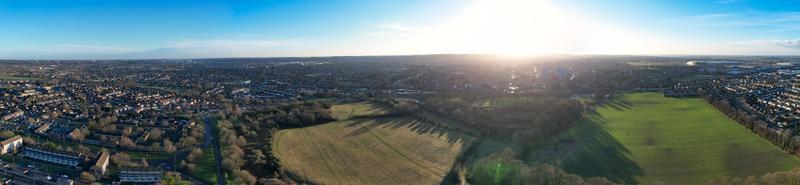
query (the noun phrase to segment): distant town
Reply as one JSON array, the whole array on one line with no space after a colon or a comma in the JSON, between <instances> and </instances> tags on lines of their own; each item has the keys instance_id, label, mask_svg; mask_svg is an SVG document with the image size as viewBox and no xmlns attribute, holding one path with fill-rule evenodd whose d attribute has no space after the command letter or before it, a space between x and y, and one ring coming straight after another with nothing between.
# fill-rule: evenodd
<instances>
[{"instance_id":1,"label":"distant town","mask_svg":"<svg viewBox=\"0 0 800 185\"><path fill-rule=\"evenodd\" d=\"M523 138L553 138L541 129L556 133L566 130L575 121L550 116L594 110L623 93L657 92L671 98L702 98L732 119L790 154L800 153L800 79L800 58L782 57L712 57L579 56L561 55L521 58L507 58L485 55L424 55L419 56L193 59L137 60L43 60L39 61L13 60L0 61L0 124L2 179L5 184L125 184L182 182L192 184L291 184L317 181L295 161L275 153L284 145L272 138L293 129L372 116L409 116L426 124L467 135L450 142L467 142L467 137L519 142ZM557 110L535 117L486 118L483 114L516 114L495 105L499 99L473 105L468 97L514 97L509 103L534 101L558 106ZM359 102L390 113L359 114ZM459 178L430 177L437 181L457 182ZM521 99L527 97L553 97L553 101ZM492 126L480 122L501 122L516 125ZM536 120L533 127L515 121ZM540 112L538 104L531 111Z\"/></svg>"}]
</instances>

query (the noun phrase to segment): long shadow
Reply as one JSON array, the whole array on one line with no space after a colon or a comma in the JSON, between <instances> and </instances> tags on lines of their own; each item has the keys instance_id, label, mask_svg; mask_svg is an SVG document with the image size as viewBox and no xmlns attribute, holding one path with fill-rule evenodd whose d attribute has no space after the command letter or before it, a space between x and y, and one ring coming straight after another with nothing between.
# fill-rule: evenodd
<instances>
[{"instance_id":1,"label":"long shadow","mask_svg":"<svg viewBox=\"0 0 800 185\"><path fill-rule=\"evenodd\" d=\"M578 174L585 177L605 177L613 181L629 184L638 184L637 176L643 175L644 171L632 158L631 152L607 131L605 127L606 122L602 119L592 118L583 118L577 128L569 135L562 139L575 140L574 148L568 149L560 147L556 150L568 150L560 152L568 154L566 157L562 157L560 162L563 168L568 172Z\"/></svg>"},{"instance_id":2,"label":"long shadow","mask_svg":"<svg viewBox=\"0 0 800 185\"><path fill-rule=\"evenodd\" d=\"M632 108L632 103L626 99L628 95L624 94L610 94L609 97L602 99L597 102L597 106L600 107L607 107L612 108L618 111L628 110Z\"/></svg>"},{"instance_id":3,"label":"long shadow","mask_svg":"<svg viewBox=\"0 0 800 185\"><path fill-rule=\"evenodd\" d=\"M347 136L357 136L366 133L375 128L382 127L388 127L394 129L405 127L418 134L431 134L439 137L446 136L448 143L452 145L459 142L464 142L468 135L464 133L456 131L444 126L423 121L409 117L394 117L382 116L384 117L366 118L361 118L351 119L352 122L347 125L349 127L360 127L347 134Z\"/></svg>"},{"instance_id":4,"label":"long shadow","mask_svg":"<svg viewBox=\"0 0 800 185\"><path fill-rule=\"evenodd\" d=\"M449 185L458 184L458 173L457 164L463 164L466 158L465 153L472 153L468 151L473 149L472 145L467 139L468 136L472 137L471 135L461 132L455 131L447 127L435 123L424 121L410 117L392 117L382 116L384 117L366 118L361 118L351 119L352 123L347 124L348 127L360 127L347 134L347 136L357 136L368 132L373 129L380 127L387 127L395 129L405 127L418 134L432 134L439 137L446 136L447 138L447 142L451 145L458 143L464 143L466 148L463 149L457 156L455 160L455 165L450 168L440 184L441 185Z\"/></svg>"}]
</instances>

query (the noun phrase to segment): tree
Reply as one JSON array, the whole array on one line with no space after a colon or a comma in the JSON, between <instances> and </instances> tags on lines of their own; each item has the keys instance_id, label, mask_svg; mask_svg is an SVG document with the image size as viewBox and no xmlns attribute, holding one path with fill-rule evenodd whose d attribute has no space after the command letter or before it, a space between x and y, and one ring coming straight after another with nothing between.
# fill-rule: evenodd
<instances>
[{"instance_id":1,"label":"tree","mask_svg":"<svg viewBox=\"0 0 800 185\"><path fill-rule=\"evenodd\" d=\"M179 144L182 147L189 147L193 146L197 144L197 140L193 137L187 137L183 139L182 139Z\"/></svg>"},{"instance_id":2,"label":"tree","mask_svg":"<svg viewBox=\"0 0 800 185\"><path fill-rule=\"evenodd\" d=\"M237 140L236 141L236 145L242 147L246 146L247 145L247 141L243 136L239 136Z\"/></svg>"},{"instance_id":3,"label":"tree","mask_svg":"<svg viewBox=\"0 0 800 185\"><path fill-rule=\"evenodd\" d=\"M119 141L119 145L126 147L133 147L137 145L131 139L126 136L122 136Z\"/></svg>"},{"instance_id":4,"label":"tree","mask_svg":"<svg viewBox=\"0 0 800 185\"><path fill-rule=\"evenodd\" d=\"M90 182L90 183L95 181L95 178L91 173L84 171L80 173L80 179L85 182Z\"/></svg>"},{"instance_id":5,"label":"tree","mask_svg":"<svg viewBox=\"0 0 800 185\"><path fill-rule=\"evenodd\" d=\"M161 143L155 142L151 144L150 147L150 148L155 150L163 148L161 147Z\"/></svg>"},{"instance_id":6,"label":"tree","mask_svg":"<svg viewBox=\"0 0 800 185\"><path fill-rule=\"evenodd\" d=\"M169 139L164 139L163 142L162 146L165 152L170 153L174 153L176 150L176 148L172 142L173 141L167 140Z\"/></svg>"},{"instance_id":7,"label":"tree","mask_svg":"<svg viewBox=\"0 0 800 185\"><path fill-rule=\"evenodd\" d=\"M230 171L238 170L239 169L243 166L244 162L241 158L235 158L230 157L223 159L222 163L223 167L224 167Z\"/></svg>"},{"instance_id":8,"label":"tree","mask_svg":"<svg viewBox=\"0 0 800 185\"><path fill-rule=\"evenodd\" d=\"M122 167L131 166L131 162L130 164L131 158L127 154L120 152L118 152L111 156L111 162L115 164L119 167Z\"/></svg>"},{"instance_id":9,"label":"tree","mask_svg":"<svg viewBox=\"0 0 800 185\"><path fill-rule=\"evenodd\" d=\"M92 156L92 154L91 150L87 147L83 145L79 145L75 151L82 154L86 156Z\"/></svg>"},{"instance_id":10,"label":"tree","mask_svg":"<svg viewBox=\"0 0 800 185\"><path fill-rule=\"evenodd\" d=\"M23 137L23 143L26 145L35 145L36 143L36 142L33 138L29 137Z\"/></svg>"},{"instance_id":11,"label":"tree","mask_svg":"<svg viewBox=\"0 0 800 185\"><path fill-rule=\"evenodd\" d=\"M186 160L190 162L195 162L201 158L202 158L203 154L203 151L200 149L196 147L195 148L194 147L188 155L187 154Z\"/></svg>"},{"instance_id":12,"label":"tree","mask_svg":"<svg viewBox=\"0 0 800 185\"><path fill-rule=\"evenodd\" d=\"M238 179L238 181L244 184L254 185L257 181L256 177L251 174L247 171L245 170L237 170L235 173L235 174Z\"/></svg>"},{"instance_id":13,"label":"tree","mask_svg":"<svg viewBox=\"0 0 800 185\"><path fill-rule=\"evenodd\" d=\"M187 163L186 166L186 170L193 173L197 170L197 168L196 164L192 163Z\"/></svg>"},{"instance_id":14,"label":"tree","mask_svg":"<svg viewBox=\"0 0 800 185\"><path fill-rule=\"evenodd\" d=\"M143 167L148 167L149 165L149 164L146 159L143 158L141 159L139 164Z\"/></svg>"},{"instance_id":15,"label":"tree","mask_svg":"<svg viewBox=\"0 0 800 185\"><path fill-rule=\"evenodd\" d=\"M17 134L14 134L14 132L6 130L2 131L0 131L0 137L5 138L10 138L15 136Z\"/></svg>"},{"instance_id":16,"label":"tree","mask_svg":"<svg viewBox=\"0 0 800 185\"><path fill-rule=\"evenodd\" d=\"M180 174L179 174L176 172L166 172L163 177L161 183L163 185L187 185L190 183L181 179Z\"/></svg>"},{"instance_id":17,"label":"tree","mask_svg":"<svg viewBox=\"0 0 800 185\"><path fill-rule=\"evenodd\" d=\"M162 134L162 133L161 129L157 128L155 128L150 131L149 139L155 141L161 140Z\"/></svg>"},{"instance_id":18,"label":"tree","mask_svg":"<svg viewBox=\"0 0 800 185\"><path fill-rule=\"evenodd\" d=\"M304 125L312 125L316 123L316 118L313 113L312 113L308 111L304 111L304 112L300 114L300 118Z\"/></svg>"}]
</instances>

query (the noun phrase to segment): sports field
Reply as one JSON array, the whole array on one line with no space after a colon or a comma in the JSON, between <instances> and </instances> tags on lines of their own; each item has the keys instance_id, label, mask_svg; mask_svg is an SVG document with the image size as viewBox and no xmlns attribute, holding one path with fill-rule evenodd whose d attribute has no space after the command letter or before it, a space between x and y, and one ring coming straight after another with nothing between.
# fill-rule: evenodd
<instances>
[{"instance_id":1,"label":"sports field","mask_svg":"<svg viewBox=\"0 0 800 185\"><path fill-rule=\"evenodd\" d=\"M564 134L546 155L555 156L566 156L554 160L568 171L585 176L604 176L612 180L628 184L639 183L649 183L659 181L668 183L701 184L718 177L741 177L751 175L759 175L769 172L787 170L800 166L800 160L796 157L786 154L777 147L736 123L699 98L688 98L684 99L663 97L662 93L635 93L616 96L597 109L597 114L589 116L577 126Z\"/></svg>"},{"instance_id":2,"label":"sports field","mask_svg":"<svg viewBox=\"0 0 800 185\"><path fill-rule=\"evenodd\" d=\"M286 170L314 183L327 184L440 184L454 165L456 157L461 151L464 138L459 138L458 134L452 134L443 129L432 127L415 119L408 117L391 117L389 118L370 118L354 119L303 128L282 130L276 133L273 147L276 155Z\"/></svg>"}]
</instances>

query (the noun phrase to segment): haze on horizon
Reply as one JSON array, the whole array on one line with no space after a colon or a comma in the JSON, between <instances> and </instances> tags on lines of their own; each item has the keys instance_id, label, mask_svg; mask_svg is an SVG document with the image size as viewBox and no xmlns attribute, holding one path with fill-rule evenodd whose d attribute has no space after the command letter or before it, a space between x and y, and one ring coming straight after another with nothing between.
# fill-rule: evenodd
<instances>
[{"instance_id":1,"label":"haze on horizon","mask_svg":"<svg viewBox=\"0 0 800 185\"><path fill-rule=\"evenodd\" d=\"M620 0L594 1L566 0L481 0L467 1L445 0L373 1L359 0L321 1L142 1L127 0L113 1L90 0L69 1L9 0L0 3L0 59L75 59L245 57L316 56L475 53L522 55L554 53L581 54L694 55L800 55L800 2L731 0L624 1Z\"/></svg>"}]
</instances>

